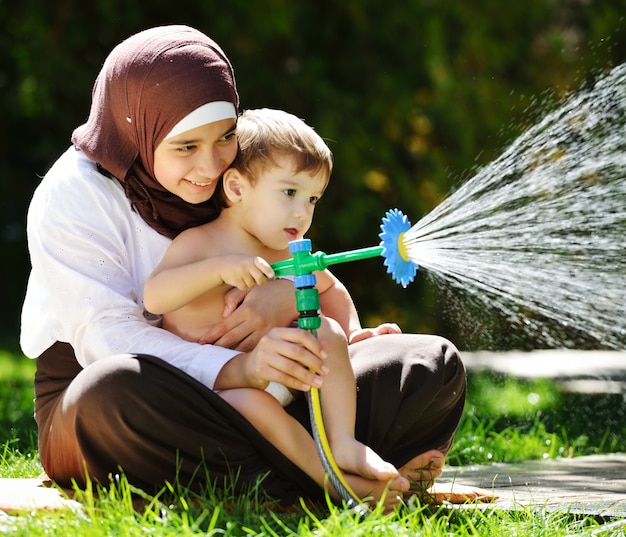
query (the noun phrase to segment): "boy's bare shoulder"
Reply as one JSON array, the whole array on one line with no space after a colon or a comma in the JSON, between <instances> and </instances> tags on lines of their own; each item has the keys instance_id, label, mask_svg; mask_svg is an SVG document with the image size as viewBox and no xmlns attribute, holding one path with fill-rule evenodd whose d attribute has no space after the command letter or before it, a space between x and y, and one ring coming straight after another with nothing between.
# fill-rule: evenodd
<instances>
[{"instance_id":1,"label":"boy's bare shoulder","mask_svg":"<svg viewBox=\"0 0 626 537\"><path fill-rule=\"evenodd\" d=\"M206 224L190 228L183 231L173 240L179 242L185 241L202 240L211 237L213 234L212 230L211 223Z\"/></svg>"},{"instance_id":2,"label":"boy's bare shoulder","mask_svg":"<svg viewBox=\"0 0 626 537\"><path fill-rule=\"evenodd\" d=\"M215 228L211 223L187 229L179 234L173 241L172 246L179 248L183 248L187 250L192 249L206 253L210 253L214 255L220 253L223 248L224 238Z\"/></svg>"}]
</instances>

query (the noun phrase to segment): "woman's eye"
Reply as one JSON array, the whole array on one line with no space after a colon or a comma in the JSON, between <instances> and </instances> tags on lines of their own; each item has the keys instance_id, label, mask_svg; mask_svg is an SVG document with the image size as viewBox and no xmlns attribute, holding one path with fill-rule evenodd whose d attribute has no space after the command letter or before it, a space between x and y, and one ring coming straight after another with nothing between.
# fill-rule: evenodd
<instances>
[{"instance_id":1,"label":"woman's eye","mask_svg":"<svg viewBox=\"0 0 626 537\"><path fill-rule=\"evenodd\" d=\"M233 140L235 137L236 139L236 131L232 131L224 135L221 139L221 141L227 142Z\"/></svg>"},{"instance_id":2,"label":"woman's eye","mask_svg":"<svg viewBox=\"0 0 626 537\"><path fill-rule=\"evenodd\" d=\"M183 152L187 152L191 151L196 147L192 145L183 145L185 146L180 146L178 147L178 151Z\"/></svg>"}]
</instances>

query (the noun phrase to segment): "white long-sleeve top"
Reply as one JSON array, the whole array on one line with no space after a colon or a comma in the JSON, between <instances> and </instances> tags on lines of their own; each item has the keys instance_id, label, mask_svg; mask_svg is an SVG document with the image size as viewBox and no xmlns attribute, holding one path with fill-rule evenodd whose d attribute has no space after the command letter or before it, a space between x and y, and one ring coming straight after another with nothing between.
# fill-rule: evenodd
<instances>
[{"instance_id":1,"label":"white long-sleeve top","mask_svg":"<svg viewBox=\"0 0 626 537\"><path fill-rule=\"evenodd\" d=\"M22 313L21 328L21 347L26 356L35 358L57 341L71 344L81 365L85 367L97 360L121 353L142 353L157 356L179 368L212 389L221 367L239 352L219 347L188 342L160 328L160 319L146 313L143 306L143 286L147 278L162 257L171 241L154 230L132 209L120 183L99 173L95 165L80 151L71 146L54 164L35 191L28 213L27 232L32 267Z\"/></svg>"}]
</instances>

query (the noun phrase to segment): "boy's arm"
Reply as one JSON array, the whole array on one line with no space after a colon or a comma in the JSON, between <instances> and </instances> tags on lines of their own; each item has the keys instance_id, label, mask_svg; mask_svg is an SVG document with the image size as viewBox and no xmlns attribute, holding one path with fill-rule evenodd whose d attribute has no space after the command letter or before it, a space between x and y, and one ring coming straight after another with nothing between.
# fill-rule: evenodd
<instances>
[{"instance_id":1,"label":"boy's arm","mask_svg":"<svg viewBox=\"0 0 626 537\"><path fill-rule=\"evenodd\" d=\"M347 337L350 344L372 337L387 334L398 334L403 332L396 323L384 323L374 328L362 328L360 322L357 311L352 299L344 285L327 270L322 272L316 272L318 289L320 300L320 306L323 314L339 322Z\"/></svg>"},{"instance_id":2,"label":"boy's arm","mask_svg":"<svg viewBox=\"0 0 626 537\"><path fill-rule=\"evenodd\" d=\"M345 286L328 270L320 271L315 273L317 280L317 286L319 294L321 311L324 315L333 319L338 322L348 338L352 332L362 329L355 305Z\"/></svg>"},{"instance_id":3,"label":"boy's arm","mask_svg":"<svg viewBox=\"0 0 626 537\"><path fill-rule=\"evenodd\" d=\"M238 254L220 255L205 257L205 252L198 253L200 249L196 242L187 239L193 238L194 233L187 233L186 237L180 236L172 242L162 260L147 280L144 289L144 305L150 313L163 314L178 309L218 286L226 284L246 290L256 285L263 284L268 278L273 277L273 271L267 262L259 257Z\"/></svg>"}]
</instances>

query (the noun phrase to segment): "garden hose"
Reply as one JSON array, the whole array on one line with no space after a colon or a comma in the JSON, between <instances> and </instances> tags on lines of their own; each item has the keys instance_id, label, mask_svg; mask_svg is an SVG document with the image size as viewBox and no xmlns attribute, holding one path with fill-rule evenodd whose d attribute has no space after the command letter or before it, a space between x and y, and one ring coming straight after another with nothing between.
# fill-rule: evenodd
<instances>
[{"instance_id":1,"label":"garden hose","mask_svg":"<svg viewBox=\"0 0 626 537\"><path fill-rule=\"evenodd\" d=\"M334 458L326 433L322 411L321 392L318 388L313 387L308 394L307 400L314 440L324 469L328 476L330 482L339 495L346 503L347 507L358 511L360 515L365 515L368 511L367 507L355 493L346 481Z\"/></svg>"}]
</instances>

